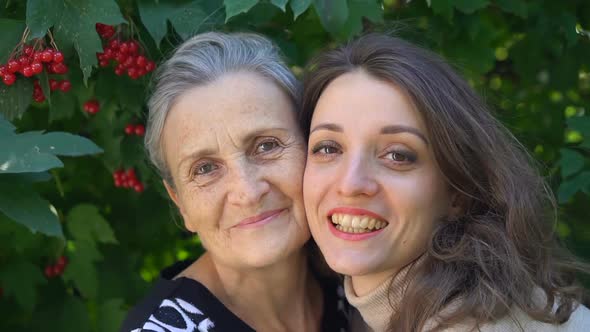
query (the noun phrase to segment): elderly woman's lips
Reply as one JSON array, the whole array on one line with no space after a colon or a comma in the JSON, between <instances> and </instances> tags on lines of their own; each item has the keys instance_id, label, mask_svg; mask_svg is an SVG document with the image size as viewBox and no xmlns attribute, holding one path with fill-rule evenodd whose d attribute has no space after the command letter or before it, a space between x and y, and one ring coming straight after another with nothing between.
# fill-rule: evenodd
<instances>
[{"instance_id":1,"label":"elderly woman's lips","mask_svg":"<svg viewBox=\"0 0 590 332\"><path fill-rule=\"evenodd\" d=\"M272 221L278 217L282 212L287 209L275 209L277 210L272 210L264 212L255 216L244 219L234 227L239 228L245 228L261 226L268 223Z\"/></svg>"}]
</instances>

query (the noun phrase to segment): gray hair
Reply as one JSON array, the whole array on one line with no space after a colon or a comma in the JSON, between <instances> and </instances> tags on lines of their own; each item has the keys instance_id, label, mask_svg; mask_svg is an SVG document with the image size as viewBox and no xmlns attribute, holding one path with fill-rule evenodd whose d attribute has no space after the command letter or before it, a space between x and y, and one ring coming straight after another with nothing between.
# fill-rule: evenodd
<instances>
[{"instance_id":1,"label":"gray hair","mask_svg":"<svg viewBox=\"0 0 590 332\"><path fill-rule=\"evenodd\" d=\"M299 109L301 85L293 74L282 60L279 49L268 39L260 35L251 33L232 33L208 32L194 36L180 45L170 58L160 65L154 76L153 87L153 92L148 102L149 113L144 143L148 156L164 180L170 185L174 185L171 174L164 159L161 144L161 135L167 115L178 99L182 95L193 87L209 84L225 74L240 71L249 71L260 74L270 79L286 92L297 109Z\"/></svg>"}]
</instances>

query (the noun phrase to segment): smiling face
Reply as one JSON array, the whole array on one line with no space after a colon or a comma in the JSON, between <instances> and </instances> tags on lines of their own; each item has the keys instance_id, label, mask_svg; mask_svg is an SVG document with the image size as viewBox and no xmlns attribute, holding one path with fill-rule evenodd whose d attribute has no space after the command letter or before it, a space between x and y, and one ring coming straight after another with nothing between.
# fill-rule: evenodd
<instances>
[{"instance_id":1,"label":"smiling face","mask_svg":"<svg viewBox=\"0 0 590 332\"><path fill-rule=\"evenodd\" d=\"M315 108L311 124L304 184L305 205L311 232L331 268L340 273L353 276L362 277L374 286L398 271L421 255L424 251L436 221L449 212L450 198L448 187L434 159L423 122L407 97L393 84L375 79L360 69L340 76L331 82L322 93Z\"/></svg>"},{"instance_id":2,"label":"smiling face","mask_svg":"<svg viewBox=\"0 0 590 332\"><path fill-rule=\"evenodd\" d=\"M263 267L274 263L298 251L310 237L305 217L302 196L302 179L305 160L305 143L297 125L292 103L285 93L271 81L255 73L240 72L226 75L207 85L193 88L180 97L170 111L163 130L162 143L165 159L174 180L174 187L166 184L169 194L177 205L188 229L199 234L203 245L217 262L235 268Z\"/></svg>"}]
</instances>

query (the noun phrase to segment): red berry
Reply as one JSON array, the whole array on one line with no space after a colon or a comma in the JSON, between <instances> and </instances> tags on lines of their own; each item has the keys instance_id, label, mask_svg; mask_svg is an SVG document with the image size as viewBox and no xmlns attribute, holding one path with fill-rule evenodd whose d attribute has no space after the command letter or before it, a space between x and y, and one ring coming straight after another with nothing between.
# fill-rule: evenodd
<instances>
[{"instance_id":1,"label":"red berry","mask_svg":"<svg viewBox=\"0 0 590 332\"><path fill-rule=\"evenodd\" d=\"M115 39L114 39L110 41L108 45L113 51L118 49L119 47L119 41Z\"/></svg>"},{"instance_id":2,"label":"red berry","mask_svg":"<svg viewBox=\"0 0 590 332\"><path fill-rule=\"evenodd\" d=\"M128 52L131 54L136 54L139 49L139 47L138 43L134 40L128 42L129 46L128 48L129 48Z\"/></svg>"},{"instance_id":3,"label":"red berry","mask_svg":"<svg viewBox=\"0 0 590 332\"><path fill-rule=\"evenodd\" d=\"M64 92L68 92L71 88L71 82L67 80L62 80L60 84L60 90Z\"/></svg>"},{"instance_id":4,"label":"red berry","mask_svg":"<svg viewBox=\"0 0 590 332\"><path fill-rule=\"evenodd\" d=\"M28 45L24 47L23 51L25 55L29 56L33 54L34 50L32 46Z\"/></svg>"},{"instance_id":5,"label":"red berry","mask_svg":"<svg viewBox=\"0 0 590 332\"><path fill-rule=\"evenodd\" d=\"M134 185L133 188L136 192L140 193L144 191L144 187L143 184L139 183L138 183Z\"/></svg>"},{"instance_id":6,"label":"red berry","mask_svg":"<svg viewBox=\"0 0 590 332\"><path fill-rule=\"evenodd\" d=\"M135 180L136 178L136 174L134 169L133 168L129 168L129 170L128 168L125 174L127 178L127 179L131 179Z\"/></svg>"},{"instance_id":7,"label":"red berry","mask_svg":"<svg viewBox=\"0 0 590 332\"><path fill-rule=\"evenodd\" d=\"M137 69L134 67L130 67L132 68L128 68L127 71L128 76L132 78L132 79L136 79L137 77Z\"/></svg>"},{"instance_id":8,"label":"red berry","mask_svg":"<svg viewBox=\"0 0 590 332\"><path fill-rule=\"evenodd\" d=\"M62 255L62 257L61 255L56 263L56 265L64 267L68 264L68 260L67 257Z\"/></svg>"},{"instance_id":9,"label":"red berry","mask_svg":"<svg viewBox=\"0 0 590 332\"><path fill-rule=\"evenodd\" d=\"M30 63L29 58L27 56L23 56L18 59L18 60L21 65L21 68L25 68L24 67L29 65Z\"/></svg>"},{"instance_id":10,"label":"red berry","mask_svg":"<svg viewBox=\"0 0 590 332\"><path fill-rule=\"evenodd\" d=\"M136 62L137 66L142 67L143 67L147 64L147 60L144 56L140 55L138 57L137 55Z\"/></svg>"},{"instance_id":11,"label":"red berry","mask_svg":"<svg viewBox=\"0 0 590 332\"><path fill-rule=\"evenodd\" d=\"M49 79L49 86L51 91L55 91L55 90L59 89L60 85L60 83L54 79Z\"/></svg>"},{"instance_id":12,"label":"red berry","mask_svg":"<svg viewBox=\"0 0 590 332\"><path fill-rule=\"evenodd\" d=\"M105 59L112 59L114 57L114 53L112 49L111 48L107 48L105 49L103 54L104 54Z\"/></svg>"},{"instance_id":13,"label":"red berry","mask_svg":"<svg viewBox=\"0 0 590 332\"><path fill-rule=\"evenodd\" d=\"M5 65L1 65L0 68L0 77L2 77L9 72L8 71L8 70L6 66Z\"/></svg>"},{"instance_id":14,"label":"red berry","mask_svg":"<svg viewBox=\"0 0 590 332\"><path fill-rule=\"evenodd\" d=\"M54 276L58 276L62 274L64 269L64 267L57 265L53 265L52 267Z\"/></svg>"},{"instance_id":15,"label":"red berry","mask_svg":"<svg viewBox=\"0 0 590 332\"><path fill-rule=\"evenodd\" d=\"M115 74L119 76L123 75L125 72L125 68L122 64L118 64L115 68Z\"/></svg>"},{"instance_id":16,"label":"red berry","mask_svg":"<svg viewBox=\"0 0 590 332\"><path fill-rule=\"evenodd\" d=\"M94 100L88 100L88 101L84 103L83 107L86 112L90 114L95 114L99 112L100 108L98 101Z\"/></svg>"},{"instance_id":17,"label":"red berry","mask_svg":"<svg viewBox=\"0 0 590 332\"><path fill-rule=\"evenodd\" d=\"M36 102L40 103L44 102L46 98L44 98L46 97L42 94L38 95L34 95L33 98Z\"/></svg>"},{"instance_id":18,"label":"red berry","mask_svg":"<svg viewBox=\"0 0 590 332\"><path fill-rule=\"evenodd\" d=\"M3 80L4 84L8 85L9 86L13 84L14 84L15 80L16 80L16 76L15 75L11 73L8 73L4 75Z\"/></svg>"},{"instance_id":19,"label":"red berry","mask_svg":"<svg viewBox=\"0 0 590 332\"><path fill-rule=\"evenodd\" d=\"M19 62L15 60L10 60L7 65L8 71L10 73L14 73L20 70L21 68L21 66Z\"/></svg>"},{"instance_id":20,"label":"red berry","mask_svg":"<svg viewBox=\"0 0 590 332\"><path fill-rule=\"evenodd\" d=\"M123 63L123 65L125 68L129 68L133 67L133 66L135 62L135 57L133 56L128 56Z\"/></svg>"},{"instance_id":21,"label":"red berry","mask_svg":"<svg viewBox=\"0 0 590 332\"><path fill-rule=\"evenodd\" d=\"M57 74L63 74L67 73L68 69L66 65L60 62L60 63L53 62L50 67L52 68L53 72L55 72Z\"/></svg>"},{"instance_id":22,"label":"red berry","mask_svg":"<svg viewBox=\"0 0 590 332\"><path fill-rule=\"evenodd\" d=\"M123 63L129 59L129 56L127 54L120 52L116 52L115 55L115 60L119 62L119 63Z\"/></svg>"},{"instance_id":23,"label":"red berry","mask_svg":"<svg viewBox=\"0 0 590 332\"><path fill-rule=\"evenodd\" d=\"M55 276L53 266L49 265L50 266L46 266L44 270L44 273L47 278L51 278Z\"/></svg>"},{"instance_id":24,"label":"red berry","mask_svg":"<svg viewBox=\"0 0 590 332\"><path fill-rule=\"evenodd\" d=\"M60 51L55 51L53 55L53 62L60 63L64 60L64 56L63 55Z\"/></svg>"},{"instance_id":25,"label":"red berry","mask_svg":"<svg viewBox=\"0 0 590 332\"><path fill-rule=\"evenodd\" d=\"M133 134L134 130L135 129L133 124L128 124L125 128L125 132L128 136L129 135Z\"/></svg>"},{"instance_id":26,"label":"red berry","mask_svg":"<svg viewBox=\"0 0 590 332\"><path fill-rule=\"evenodd\" d=\"M42 53L40 52L34 52L33 55L33 61L36 62L42 62Z\"/></svg>"},{"instance_id":27,"label":"red berry","mask_svg":"<svg viewBox=\"0 0 590 332\"><path fill-rule=\"evenodd\" d=\"M33 62L30 67L32 68L34 74L38 74L42 72L43 70L43 65L41 63L37 62Z\"/></svg>"},{"instance_id":28,"label":"red berry","mask_svg":"<svg viewBox=\"0 0 590 332\"><path fill-rule=\"evenodd\" d=\"M33 69L29 66L27 66L22 69L23 76L24 75L26 77L30 77L34 75Z\"/></svg>"},{"instance_id":29,"label":"red berry","mask_svg":"<svg viewBox=\"0 0 590 332\"><path fill-rule=\"evenodd\" d=\"M124 42L119 45L119 51L122 53L128 53L129 49L129 44L126 42Z\"/></svg>"},{"instance_id":30,"label":"red berry","mask_svg":"<svg viewBox=\"0 0 590 332\"><path fill-rule=\"evenodd\" d=\"M51 62L53 59L53 51L50 49L45 49L41 54L41 61L44 62Z\"/></svg>"},{"instance_id":31,"label":"red berry","mask_svg":"<svg viewBox=\"0 0 590 332\"><path fill-rule=\"evenodd\" d=\"M115 187L121 187L123 185L123 181L120 179L114 179L114 183Z\"/></svg>"},{"instance_id":32,"label":"red berry","mask_svg":"<svg viewBox=\"0 0 590 332\"><path fill-rule=\"evenodd\" d=\"M140 124L139 124L135 126L135 134L139 136L143 136L145 133L145 129L144 125Z\"/></svg>"}]
</instances>

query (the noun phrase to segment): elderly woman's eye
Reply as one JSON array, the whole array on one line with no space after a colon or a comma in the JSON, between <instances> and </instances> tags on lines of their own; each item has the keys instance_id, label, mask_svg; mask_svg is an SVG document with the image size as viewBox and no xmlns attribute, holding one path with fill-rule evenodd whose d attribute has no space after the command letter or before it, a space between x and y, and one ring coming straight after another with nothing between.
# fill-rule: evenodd
<instances>
[{"instance_id":1,"label":"elderly woman's eye","mask_svg":"<svg viewBox=\"0 0 590 332\"><path fill-rule=\"evenodd\" d=\"M277 140L273 139L269 139L259 143L256 147L256 153L264 153L272 151L278 147L280 146L280 145Z\"/></svg>"},{"instance_id":2,"label":"elderly woman's eye","mask_svg":"<svg viewBox=\"0 0 590 332\"><path fill-rule=\"evenodd\" d=\"M218 166L212 163L204 163L206 164L197 165L193 173L195 175L206 175L218 169Z\"/></svg>"}]
</instances>

